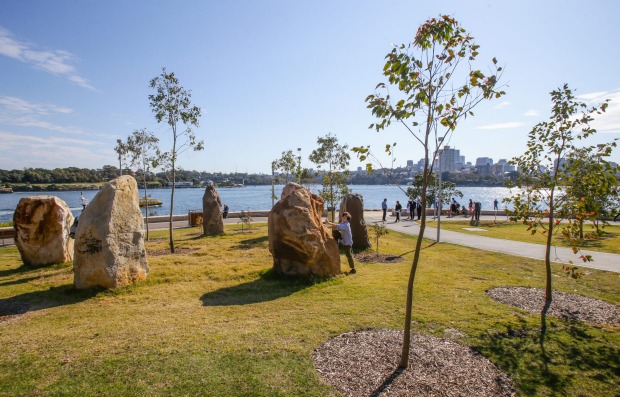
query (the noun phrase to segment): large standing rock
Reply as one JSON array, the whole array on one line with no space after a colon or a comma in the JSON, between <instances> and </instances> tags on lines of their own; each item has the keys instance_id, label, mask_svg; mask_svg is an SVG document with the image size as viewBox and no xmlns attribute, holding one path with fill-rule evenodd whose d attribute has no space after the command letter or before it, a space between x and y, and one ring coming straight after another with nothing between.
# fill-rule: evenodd
<instances>
[{"instance_id":1,"label":"large standing rock","mask_svg":"<svg viewBox=\"0 0 620 397\"><path fill-rule=\"evenodd\" d=\"M32 196L21 198L18 204L13 217L15 233L15 242L24 264L39 266L67 262L73 259L74 242L69 236L71 225L73 224L74 218L67 204L59 198L54 196Z\"/></svg>"},{"instance_id":2,"label":"large standing rock","mask_svg":"<svg viewBox=\"0 0 620 397\"><path fill-rule=\"evenodd\" d=\"M219 194L213 185L208 185L203 196L203 234L207 236L223 234L224 230L222 214L222 203Z\"/></svg>"},{"instance_id":3,"label":"large standing rock","mask_svg":"<svg viewBox=\"0 0 620 397\"><path fill-rule=\"evenodd\" d=\"M352 234L353 244L352 248L359 249L366 249L371 247L366 226L364 219L364 208L362 195L358 194L347 194L341 203L340 208L340 215L344 212L349 212L351 215L350 225Z\"/></svg>"},{"instance_id":4,"label":"large standing rock","mask_svg":"<svg viewBox=\"0 0 620 397\"><path fill-rule=\"evenodd\" d=\"M274 270L279 274L289 276L304 277L312 275L323 277L336 275L340 273L340 257L337 243L329 231L322 223L323 205L323 200L320 196L313 194L307 189L295 183L289 183L284 187L281 198L273 207L268 216L268 228L269 248L274 260Z\"/></svg>"},{"instance_id":5,"label":"large standing rock","mask_svg":"<svg viewBox=\"0 0 620 397\"><path fill-rule=\"evenodd\" d=\"M114 288L128 285L146 278L149 271L144 243L144 227L142 214L139 206L137 182L130 176L122 176L104 185L80 215L75 240L74 275L74 284L77 289L84 289L94 287Z\"/></svg>"}]
</instances>

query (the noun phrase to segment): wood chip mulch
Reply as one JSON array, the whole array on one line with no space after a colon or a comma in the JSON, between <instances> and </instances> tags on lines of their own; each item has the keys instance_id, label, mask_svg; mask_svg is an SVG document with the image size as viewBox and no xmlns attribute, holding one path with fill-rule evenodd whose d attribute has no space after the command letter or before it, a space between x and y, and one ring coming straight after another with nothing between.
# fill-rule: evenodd
<instances>
[{"instance_id":1,"label":"wood chip mulch","mask_svg":"<svg viewBox=\"0 0 620 397\"><path fill-rule=\"evenodd\" d=\"M354 254L354 258L358 261L364 263L381 263L386 264L403 262L406 259L400 256L385 254L380 254L369 252L362 252L360 253Z\"/></svg>"},{"instance_id":2,"label":"wood chip mulch","mask_svg":"<svg viewBox=\"0 0 620 397\"><path fill-rule=\"evenodd\" d=\"M552 302L547 313L550 316L565 318L573 320L586 321L597 324L620 324L620 307L614 304L576 294L553 291L552 296ZM497 301L529 312L539 314L544 306L545 300L545 289L524 287L498 287L489 290L486 292L489 297Z\"/></svg>"},{"instance_id":3,"label":"wood chip mulch","mask_svg":"<svg viewBox=\"0 0 620 397\"><path fill-rule=\"evenodd\" d=\"M312 357L316 368L322 379L346 396L449 396L514 396L515 392L511 379L500 371L488 360L468 347L448 340L428 335L412 334L409 368L402 371L398 369L402 346L403 332L392 330L364 330L345 333L325 342L313 351Z\"/></svg>"},{"instance_id":4,"label":"wood chip mulch","mask_svg":"<svg viewBox=\"0 0 620 397\"><path fill-rule=\"evenodd\" d=\"M150 256L172 255L183 255L200 250L197 248L177 247L175 248L175 252L176 253L172 254L171 253L169 248L156 250L147 250L147 254Z\"/></svg>"}]
</instances>

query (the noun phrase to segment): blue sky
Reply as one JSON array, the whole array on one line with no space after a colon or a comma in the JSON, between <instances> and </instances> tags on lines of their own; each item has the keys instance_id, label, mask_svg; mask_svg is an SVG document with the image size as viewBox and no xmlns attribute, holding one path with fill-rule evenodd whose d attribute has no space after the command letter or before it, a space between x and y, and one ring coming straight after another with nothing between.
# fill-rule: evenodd
<instances>
[{"instance_id":1,"label":"blue sky","mask_svg":"<svg viewBox=\"0 0 620 397\"><path fill-rule=\"evenodd\" d=\"M495 56L505 68L506 97L477 107L475 117L462 122L449 143L472 163L477 157L510 158L523 153L531 126L548 118L550 106L549 92L567 83L583 100L597 103L607 98L613 99L607 113L596 121L597 135L589 144L606 142L620 137L620 58L616 43L620 3L613 0L584 3L580 1L359 1L81 1L5 0L0 15L0 169L32 167L52 168L73 166L91 168L118 163L113 149L118 138L125 139L134 129L147 128L160 137L162 149L168 149L170 132L165 124L157 124L148 105L149 81L160 73L162 65L175 73L204 114L196 134L206 141L206 150L184 154L180 162L184 169L215 172L270 172L270 165L284 150L302 148L302 165L312 167L306 156L317 147L316 138L331 132L349 146L372 145L379 153L384 144L397 142L396 165L422 158L422 149L401 126L378 133L367 128L374 120L364 100L383 79L384 58L394 44L411 42L420 23L444 13L455 17L480 46L479 66L484 67ZM362 165L353 157L350 168ZM618 150L611 159L620 162Z\"/></svg>"}]
</instances>

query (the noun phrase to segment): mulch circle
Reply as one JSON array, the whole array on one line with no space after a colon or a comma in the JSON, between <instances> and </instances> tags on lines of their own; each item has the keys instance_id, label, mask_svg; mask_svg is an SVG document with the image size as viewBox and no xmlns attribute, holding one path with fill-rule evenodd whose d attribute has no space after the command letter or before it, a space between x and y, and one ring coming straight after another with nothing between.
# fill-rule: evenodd
<instances>
[{"instance_id":1,"label":"mulch circle","mask_svg":"<svg viewBox=\"0 0 620 397\"><path fill-rule=\"evenodd\" d=\"M565 318L573 320L586 321L597 324L620 324L620 307L614 304L576 294L566 293L558 291L552 291L552 302L547 313L550 316ZM501 303L527 311L531 313L539 314L544 306L545 300L545 291L539 288L521 287L499 287L490 289L486 292L489 297Z\"/></svg>"},{"instance_id":2,"label":"mulch circle","mask_svg":"<svg viewBox=\"0 0 620 397\"><path fill-rule=\"evenodd\" d=\"M502 397L514 396L515 392L511 379L487 359L468 347L452 341L422 334L412 334L409 367L405 370L398 370L402 346L403 331L378 329L348 332L325 342L313 351L312 356L316 368L322 379L346 396L491 396Z\"/></svg>"},{"instance_id":3,"label":"mulch circle","mask_svg":"<svg viewBox=\"0 0 620 397\"><path fill-rule=\"evenodd\" d=\"M175 253L173 254L171 253L169 248L164 249L152 250L147 250L147 254L151 256L172 255L182 255L197 251L201 248L175 247Z\"/></svg>"},{"instance_id":4,"label":"mulch circle","mask_svg":"<svg viewBox=\"0 0 620 397\"><path fill-rule=\"evenodd\" d=\"M386 264L403 262L406 259L400 256L385 254L380 254L369 252L362 252L360 253L354 254L354 258L358 261L364 263L382 263Z\"/></svg>"}]
</instances>

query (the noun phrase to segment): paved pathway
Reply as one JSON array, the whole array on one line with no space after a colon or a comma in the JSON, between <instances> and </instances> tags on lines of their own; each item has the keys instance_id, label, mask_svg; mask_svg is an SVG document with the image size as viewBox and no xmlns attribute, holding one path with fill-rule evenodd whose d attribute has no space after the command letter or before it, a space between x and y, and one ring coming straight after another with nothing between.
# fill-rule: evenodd
<instances>
[{"instance_id":1,"label":"paved pathway","mask_svg":"<svg viewBox=\"0 0 620 397\"><path fill-rule=\"evenodd\" d=\"M544 260L545 246L540 244L528 243L468 234L445 230L441 229L440 234L440 241L453 244L524 257ZM592 256L595 261L586 263L580 261L577 255L573 254L572 249L561 247L553 247L552 260L568 264L569 260L573 261L575 265L582 267L603 270L620 273L620 255L594 251L581 251ZM397 224L391 216L385 224L389 229L417 236L419 232L419 223L403 220ZM380 211L367 211L364 216L367 223L380 222L382 214ZM430 239L436 239L437 229L427 226L424 236ZM150 230L168 229L168 222L163 223L150 223ZM173 222L173 228L187 227L187 220ZM224 224L235 224L239 222L239 218L229 218L224 220ZM267 217L254 217L253 223L267 222ZM461 220L466 218L457 217L455 218L442 218L442 221ZM492 220L494 216L483 216L483 220ZM497 217L502 219L505 217Z\"/></svg>"},{"instance_id":2,"label":"paved pathway","mask_svg":"<svg viewBox=\"0 0 620 397\"><path fill-rule=\"evenodd\" d=\"M545 245L508 240L462 233L440 229L440 242L448 243L502 253L518 256L544 260L545 250ZM620 273L620 255L595 251L581 251L585 254L592 255L594 262L583 262L574 254L570 248L558 247L552 247L552 261L568 264L571 259L575 266L603 270ZM406 220L396 223L391 216L385 224L388 229L418 236L419 230L419 223ZM364 216L367 223L381 222L381 212L366 212ZM437 229L427 226L425 230L425 237L435 241L437 234ZM446 219L442 217L442 221L461 220L466 218L459 217ZM482 219L492 220L493 216L487 216Z\"/></svg>"}]
</instances>

